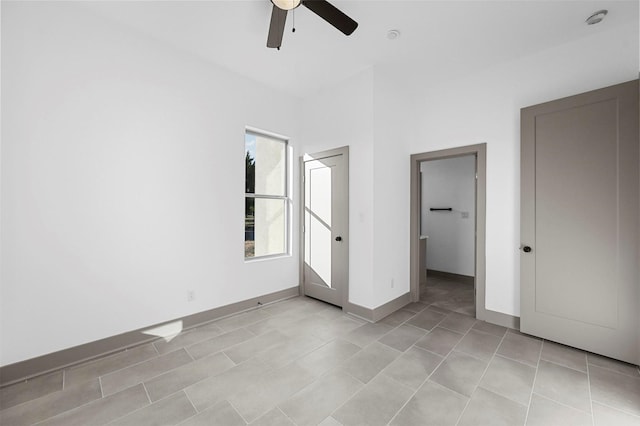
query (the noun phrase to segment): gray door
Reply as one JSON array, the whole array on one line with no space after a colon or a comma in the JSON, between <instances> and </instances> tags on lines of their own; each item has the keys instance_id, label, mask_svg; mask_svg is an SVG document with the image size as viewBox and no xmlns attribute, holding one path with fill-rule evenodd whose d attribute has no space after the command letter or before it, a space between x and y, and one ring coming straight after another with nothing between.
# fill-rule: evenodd
<instances>
[{"instance_id":1,"label":"gray door","mask_svg":"<svg viewBox=\"0 0 640 426\"><path fill-rule=\"evenodd\" d=\"M527 108L521 110L521 328L523 332L635 364L640 364L639 341L640 282L639 277L639 189L638 84L638 80Z\"/></svg>"},{"instance_id":2,"label":"gray door","mask_svg":"<svg viewBox=\"0 0 640 426\"><path fill-rule=\"evenodd\" d=\"M304 294L341 307L345 304L348 291L348 154L347 147L312 155L305 155L303 184L304 192L303 239L303 278Z\"/></svg>"}]
</instances>

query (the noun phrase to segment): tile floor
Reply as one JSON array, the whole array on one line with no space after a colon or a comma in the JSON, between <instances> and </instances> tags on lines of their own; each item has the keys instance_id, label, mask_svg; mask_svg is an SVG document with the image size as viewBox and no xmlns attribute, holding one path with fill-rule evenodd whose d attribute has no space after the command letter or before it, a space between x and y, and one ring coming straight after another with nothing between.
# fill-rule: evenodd
<instances>
[{"instance_id":1,"label":"tile floor","mask_svg":"<svg viewBox=\"0 0 640 426\"><path fill-rule=\"evenodd\" d=\"M467 315L470 301L461 285L440 280L431 288L423 289L423 302L411 304L373 325L304 296L280 302L187 331L168 341L160 340L88 363L0 389L0 424L6 426L34 424L51 425L255 425L552 425L640 425L640 373L638 368L543 340L536 339L505 328L478 321Z\"/></svg>"},{"instance_id":2,"label":"tile floor","mask_svg":"<svg viewBox=\"0 0 640 426\"><path fill-rule=\"evenodd\" d=\"M427 283L420 286L421 302L470 316L475 317L475 308L474 287L470 277L465 277L459 278L452 275L429 271L427 274Z\"/></svg>"}]
</instances>

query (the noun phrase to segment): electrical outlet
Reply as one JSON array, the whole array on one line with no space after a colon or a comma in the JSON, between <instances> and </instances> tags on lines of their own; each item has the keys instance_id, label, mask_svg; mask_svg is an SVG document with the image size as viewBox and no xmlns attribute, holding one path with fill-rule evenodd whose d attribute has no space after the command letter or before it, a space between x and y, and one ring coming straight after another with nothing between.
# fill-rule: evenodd
<instances>
[{"instance_id":1,"label":"electrical outlet","mask_svg":"<svg viewBox=\"0 0 640 426\"><path fill-rule=\"evenodd\" d=\"M461 212L461 217L464 219L469 218L469 212Z\"/></svg>"},{"instance_id":2,"label":"electrical outlet","mask_svg":"<svg viewBox=\"0 0 640 426\"><path fill-rule=\"evenodd\" d=\"M393 277L391 280L391 288L395 288L395 285Z\"/></svg>"},{"instance_id":3,"label":"electrical outlet","mask_svg":"<svg viewBox=\"0 0 640 426\"><path fill-rule=\"evenodd\" d=\"M187 301L190 302L194 301L195 299L195 291L193 290L189 290L187 293Z\"/></svg>"}]
</instances>

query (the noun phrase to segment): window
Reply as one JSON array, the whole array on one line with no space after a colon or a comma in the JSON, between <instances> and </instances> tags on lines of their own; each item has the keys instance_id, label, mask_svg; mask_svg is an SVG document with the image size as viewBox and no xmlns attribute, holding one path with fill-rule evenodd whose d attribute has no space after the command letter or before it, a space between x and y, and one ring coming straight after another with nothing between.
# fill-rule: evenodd
<instances>
[{"instance_id":1,"label":"window","mask_svg":"<svg viewBox=\"0 0 640 426\"><path fill-rule=\"evenodd\" d=\"M245 259L249 259L268 256L280 255L288 253L288 196L287 173L288 166L287 145L286 140L251 131L246 131L245 136Z\"/></svg>"}]
</instances>

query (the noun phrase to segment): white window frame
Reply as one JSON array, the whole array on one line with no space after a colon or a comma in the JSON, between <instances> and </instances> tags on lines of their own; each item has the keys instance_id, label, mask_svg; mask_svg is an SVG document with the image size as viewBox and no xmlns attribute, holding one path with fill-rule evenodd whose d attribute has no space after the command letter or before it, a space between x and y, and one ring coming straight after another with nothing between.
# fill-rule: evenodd
<instances>
[{"instance_id":1,"label":"white window frame","mask_svg":"<svg viewBox=\"0 0 640 426\"><path fill-rule=\"evenodd\" d=\"M244 133L246 144L246 135L249 134L260 137L264 137L284 143L284 161L285 165L284 182L284 195L280 196L275 195L257 194L253 194L245 192L245 206L247 198L283 200L285 204L284 213L285 217L284 234L284 241L285 243L284 252L266 255L249 257L244 257L245 262L250 262L285 257L291 255L291 204L289 179L290 173L290 153L289 138L282 135L247 126ZM255 227L254 229L254 242L255 240ZM246 178L246 167L245 169L245 180ZM244 154L246 155L246 146ZM246 181L245 183L245 191L246 189Z\"/></svg>"}]
</instances>

